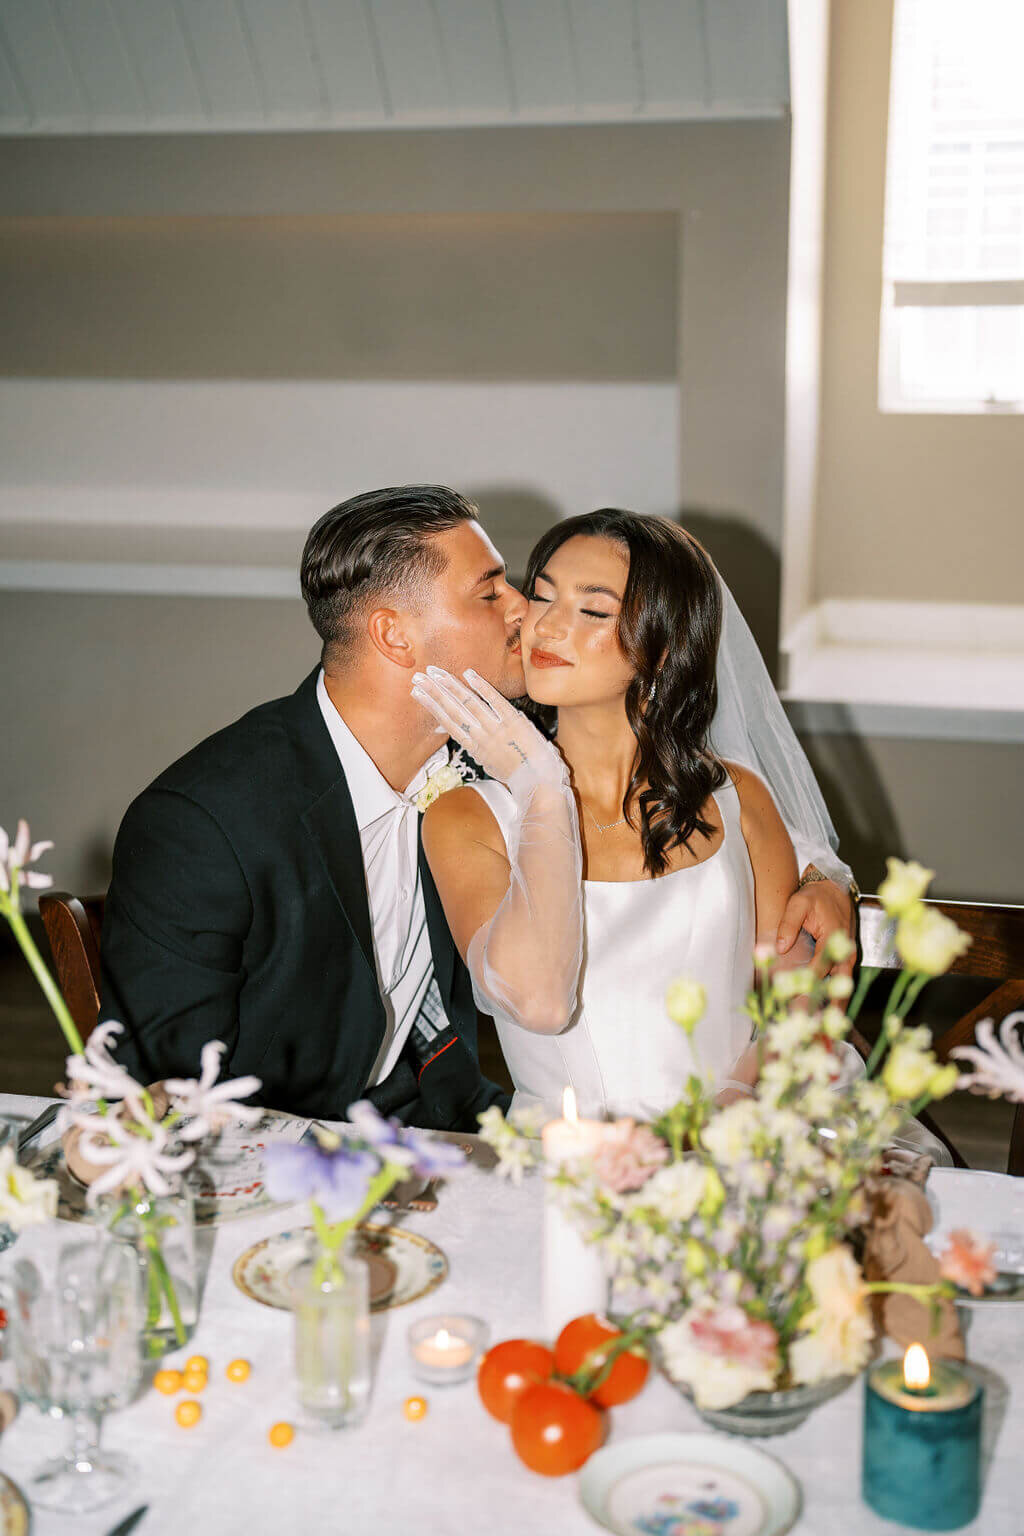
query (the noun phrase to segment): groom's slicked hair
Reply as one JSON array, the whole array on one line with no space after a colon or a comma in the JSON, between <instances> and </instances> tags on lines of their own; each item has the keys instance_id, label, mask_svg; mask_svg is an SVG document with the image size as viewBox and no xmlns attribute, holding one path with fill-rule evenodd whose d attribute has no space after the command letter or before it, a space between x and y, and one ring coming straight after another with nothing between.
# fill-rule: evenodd
<instances>
[{"instance_id":1,"label":"groom's slicked hair","mask_svg":"<svg viewBox=\"0 0 1024 1536\"><path fill-rule=\"evenodd\" d=\"M444 572L448 561L433 537L468 520L478 520L477 507L453 490L436 485L412 485L368 491L338 504L319 519L307 537L300 568L301 591L312 623L323 643L323 662L337 665L352 651L361 628L359 619L373 603L395 605L420 598L431 581Z\"/></svg>"}]
</instances>

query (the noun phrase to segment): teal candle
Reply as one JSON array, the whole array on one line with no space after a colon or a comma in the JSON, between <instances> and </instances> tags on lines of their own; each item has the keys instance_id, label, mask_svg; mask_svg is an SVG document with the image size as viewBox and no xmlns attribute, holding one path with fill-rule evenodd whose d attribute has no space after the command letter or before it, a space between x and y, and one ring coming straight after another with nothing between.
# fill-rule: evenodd
<instances>
[{"instance_id":1,"label":"teal candle","mask_svg":"<svg viewBox=\"0 0 1024 1536\"><path fill-rule=\"evenodd\" d=\"M881 1516L918 1530L941 1531L959 1529L976 1517L980 1502L982 1388L957 1365L944 1361L933 1364L929 1384L921 1389L906 1386L903 1361L889 1360L876 1364L867 1377L864 1396L863 1493L866 1502Z\"/></svg>"}]
</instances>

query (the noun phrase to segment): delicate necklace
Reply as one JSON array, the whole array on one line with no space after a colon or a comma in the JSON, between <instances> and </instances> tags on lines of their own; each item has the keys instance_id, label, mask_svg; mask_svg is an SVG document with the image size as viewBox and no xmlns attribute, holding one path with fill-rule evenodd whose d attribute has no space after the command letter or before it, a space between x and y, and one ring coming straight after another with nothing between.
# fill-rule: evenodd
<instances>
[{"instance_id":1,"label":"delicate necklace","mask_svg":"<svg viewBox=\"0 0 1024 1536\"><path fill-rule=\"evenodd\" d=\"M603 824L599 823L591 810L584 803L584 809L590 817L598 831L602 834L625 822L626 818L625 815L608 824Z\"/></svg>"}]
</instances>

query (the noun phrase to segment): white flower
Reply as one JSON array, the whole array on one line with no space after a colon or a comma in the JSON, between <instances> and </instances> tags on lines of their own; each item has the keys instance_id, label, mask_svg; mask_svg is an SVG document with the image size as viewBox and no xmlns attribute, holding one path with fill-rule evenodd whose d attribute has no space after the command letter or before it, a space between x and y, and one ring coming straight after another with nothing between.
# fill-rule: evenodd
<instances>
[{"instance_id":1,"label":"white flower","mask_svg":"<svg viewBox=\"0 0 1024 1536\"><path fill-rule=\"evenodd\" d=\"M936 977L948 970L958 956L966 952L972 942L970 936L962 932L952 921L936 910L919 905L908 910L899 920L895 938L896 947L909 970Z\"/></svg>"},{"instance_id":2,"label":"white flower","mask_svg":"<svg viewBox=\"0 0 1024 1536\"><path fill-rule=\"evenodd\" d=\"M822 1013L820 1023L822 1031L832 1040L844 1039L849 1029L849 1021L845 1013L834 1004L830 1004ZM831 978L830 980L845 979L849 978Z\"/></svg>"},{"instance_id":3,"label":"white flower","mask_svg":"<svg viewBox=\"0 0 1024 1536\"><path fill-rule=\"evenodd\" d=\"M659 1350L667 1372L671 1378L689 1385L698 1408L721 1409L737 1403L753 1391L774 1389L778 1357L763 1349L733 1354L701 1347L698 1341L700 1327L706 1317L715 1315L704 1308L692 1308L684 1316L664 1327L658 1336Z\"/></svg>"},{"instance_id":4,"label":"white flower","mask_svg":"<svg viewBox=\"0 0 1024 1536\"><path fill-rule=\"evenodd\" d=\"M868 1360L873 1336L873 1326L860 1269L848 1248L837 1244L808 1263L804 1277L812 1296L812 1307L801 1320L801 1332L790 1348L789 1357L791 1373L795 1382L808 1384L830 1377L859 1371Z\"/></svg>"},{"instance_id":5,"label":"white flower","mask_svg":"<svg viewBox=\"0 0 1024 1536\"><path fill-rule=\"evenodd\" d=\"M672 981L665 994L665 1004L669 1017L678 1024L690 1035L706 1010L706 989L699 983L684 976Z\"/></svg>"},{"instance_id":6,"label":"white flower","mask_svg":"<svg viewBox=\"0 0 1024 1536\"><path fill-rule=\"evenodd\" d=\"M262 1113L258 1107L237 1103L236 1099L247 1097L260 1088L262 1080L251 1075L220 1083L216 1082L222 1057L227 1049L223 1042L212 1040L202 1047L200 1061L200 1076L198 1080L166 1079L164 1086L174 1108L180 1115L190 1117L190 1123L179 1130L178 1135L183 1142L197 1141L207 1134L220 1130L232 1119L240 1120L243 1125L255 1123Z\"/></svg>"},{"instance_id":7,"label":"white flower","mask_svg":"<svg viewBox=\"0 0 1024 1536\"><path fill-rule=\"evenodd\" d=\"M150 1121L142 1129L134 1131L117 1116L93 1116L74 1112L70 1117L73 1124L84 1132L80 1144L81 1154L91 1162L106 1166L107 1170L89 1185L86 1198L88 1205L94 1205L100 1196L121 1186L144 1184L153 1195L164 1196L171 1192L172 1184L166 1176L179 1174L192 1165L196 1154L190 1149L176 1154L165 1152L170 1137L163 1125Z\"/></svg>"},{"instance_id":8,"label":"white flower","mask_svg":"<svg viewBox=\"0 0 1024 1536\"><path fill-rule=\"evenodd\" d=\"M144 1106L142 1086L110 1055L110 1043L124 1028L119 1022L107 1021L96 1026L85 1045L83 1054L68 1056L66 1064L66 1075L71 1088L71 1105L79 1104L84 1100L125 1101L133 1118L148 1121Z\"/></svg>"},{"instance_id":9,"label":"white flower","mask_svg":"<svg viewBox=\"0 0 1024 1536\"><path fill-rule=\"evenodd\" d=\"M429 774L425 785L414 798L413 803L418 811L422 813L443 794L453 789L461 787L466 776L454 758L449 762L439 766Z\"/></svg>"},{"instance_id":10,"label":"white flower","mask_svg":"<svg viewBox=\"0 0 1024 1536\"><path fill-rule=\"evenodd\" d=\"M780 1056L786 1057L810 1040L818 1030L817 1017L801 1009L794 1009L786 1015L770 1025L766 1040L769 1049Z\"/></svg>"},{"instance_id":11,"label":"white flower","mask_svg":"<svg viewBox=\"0 0 1024 1536\"><path fill-rule=\"evenodd\" d=\"M0 1149L0 1222L5 1223L16 1233L31 1225L41 1224L56 1216L58 1197L57 1181L37 1178L27 1169L17 1164L15 1147L8 1145Z\"/></svg>"},{"instance_id":12,"label":"white flower","mask_svg":"<svg viewBox=\"0 0 1024 1536\"><path fill-rule=\"evenodd\" d=\"M856 952L856 946L850 937L841 930L836 930L828 938L825 945L825 955L830 962L841 964L854 956Z\"/></svg>"},{"instance_id":13,"label":"white flower","mask_svg":"<svg viewBox=\"0 0 1024 1536\"><path fill-rule=\"evenodd\" d=\"M32 889L45 889L53 885L52 876L29 870L27 866L35 862L46 852L53 848L53 841L44 841L32 844L28 822L20 818L13 844L4 828L0 827L0 893L7 894L12 891L16 876L20 885Z\"/></svg>"},{"instance_id":14,"label":"white flower","mask_svg":"<svg viewBox=\"0 0 1024 1536\"><path fill-rule=\"evenodd\" d=\"M667 1165L658 1170L647 1182L637 1196L637 1204L655 1211L668 1222L688 1221L695 1213L705 1193L707 1182L706 1170L700 1162L691 1157Z\"/></svg>"},{"instance_id":15,"label":"white flower","mask_svg":"<svg viewBox=\"0 0 1024 1536\"><path fill-rule=\"evenodd\" d=\"M701 1132L701 1141L716 1163L728 1167L733 1167L748 1156L750 1145L759 1127L759 1110L756 1101L745 1097L717 1111Z\"/></svg>"},{"instance_id":16,"label":"white flower","mask_svg":"<svg viewBox=\"0 0 1024 1536\"><path fill-rule=\"evenodd\" d=\"M853 981L846 973L828 977L825 983L826 995L834 1001L843 1001L851 995L853 988Z\"/></svg>"},{"instance_id":17,"label":"white flower","mask_svg":"<svg viewBox=\"0 0 1024 1536\"><path fill-rule=\"evenodd\" d=\"M1017 1011L1008 1015L999 1027L999 1045L995 1039L994 1021L990 1018L979 1022L975 1031L975 1045L957 1047L950 1053L954 1058L970 1063L974 1069L972 1073L960 1078L959 1086L994 1098L1003 1095L1012 1102L1024 1103L1024 1050L1016 1028L1024 1022L1024 1012Z\"/></svg>"},{"instance_id":18,"label":"white flower","mask_svg":"<svg viewBox=\"0 0 1024 1536\"><path fill-rule=\"evenodd\" d=\"M520 1184L525 1170L535 1165L538 1159L534 1146L516 1127L508 1122L499 1107L494 1104L478 1116L479 1132L482 1139L493 1148L498 1157L497 1172L499 1176L509 1178L514 1185Z\"/></svg>"},{"instance_id":19,"label":"white flower","mask_svg":"<svg viewBox=\"0 0 1024 1536\"><path fill-rule=\"evenodd\" d=\"M776 972L772 978L772 990L776 998L785 1002L799 995L812 994L818 978L810 967L799 967L789 970Z\"/></svg>"},{"instance_id":20,"label":"white flower","mask_svg":"<svg viewBox=\"0 0 1024 1536\"><path fill-rule=\"evenodd\" d=\"M899 917L916 905L924 896L935 873L915 861L905 862L897 858L891 857L886 859L887 875L878 890L878 897L889 916Z\"/></svg>"}]
</instances>

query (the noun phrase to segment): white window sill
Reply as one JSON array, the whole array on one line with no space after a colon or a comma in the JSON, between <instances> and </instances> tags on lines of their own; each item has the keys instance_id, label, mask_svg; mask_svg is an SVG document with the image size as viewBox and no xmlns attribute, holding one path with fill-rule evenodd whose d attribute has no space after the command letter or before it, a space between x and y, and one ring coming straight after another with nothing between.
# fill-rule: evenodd
<instances>
[{"instance_id":1,"label":"white window sill","mask_svg":"<svg viewBox=\"0 0 1024 1536\"><path fill-rule=\"evenodd\" d=\"M809 610L783 640L783 697L793 723L801 729L898 737L1024 743L1024 606L914 603L830 599Z\"/></svg>"}]
</instances>

